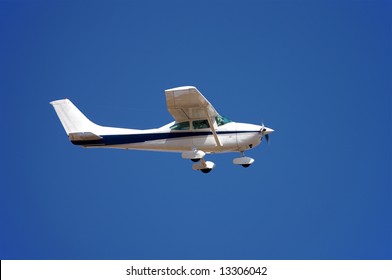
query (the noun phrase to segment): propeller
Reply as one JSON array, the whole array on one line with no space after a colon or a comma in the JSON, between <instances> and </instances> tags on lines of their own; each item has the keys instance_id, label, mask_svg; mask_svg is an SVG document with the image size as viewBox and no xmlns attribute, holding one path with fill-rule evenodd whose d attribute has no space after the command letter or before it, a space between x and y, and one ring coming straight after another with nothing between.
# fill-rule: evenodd
<instances>
[{"instance_id":1,"label":"propeller","mask_svg":"<svg viewBox=\"0 0 392 280\"><path fill-rule=\"evenodd\" d=\"M264 124L263 122L260 130L261 135L262 133L262 138L264 135L267 142L268 144L269 142L269 133L273 132L273 130L265 127Z\"/></svg>"}]
</instances>

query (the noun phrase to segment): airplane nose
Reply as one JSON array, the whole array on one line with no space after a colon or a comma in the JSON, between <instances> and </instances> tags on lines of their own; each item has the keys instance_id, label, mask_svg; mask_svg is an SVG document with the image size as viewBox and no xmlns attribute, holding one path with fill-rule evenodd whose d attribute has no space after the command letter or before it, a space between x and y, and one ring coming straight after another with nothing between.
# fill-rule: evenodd
<instances>
[{"instance_id":1,"label":"airplane nose","mask_svg":"<svg viewBox=\"0 0 392 280\"><path fill-rule=\"evenodd\" d=\"M274 130L270 128L265 128L264 134L269 134L273 132L274 132Z\"/></svg>"},{"instance_id":2,"label":"airplane nose","mask_svg":"<svg viewBox=\"0 0 392 280\"><path fill-rule=\"evenodd\" d=\"M273 132L274 132L274 130L270 128L263 126L261 126L260 131L260 133L261 131L263 135L269 134Z\"/></svg>"},{"instance_id":3,"label":"airplane nose","mask_svg":"<svg viewBox=\"0 0 392 280\"><path fill-rule=\"evenodd\" d=\"M274 132L274 130L270 128L266 127L263 124L260 129L261 137L261 139L264 135L267 142L269 142L269 134L273 132Z\"/></svg>"}]
</instances>

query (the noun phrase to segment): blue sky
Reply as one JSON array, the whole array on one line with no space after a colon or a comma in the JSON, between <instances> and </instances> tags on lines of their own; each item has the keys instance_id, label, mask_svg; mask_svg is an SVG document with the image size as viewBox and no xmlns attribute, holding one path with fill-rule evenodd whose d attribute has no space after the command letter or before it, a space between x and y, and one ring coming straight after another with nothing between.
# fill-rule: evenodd
<instances>
[{"instance_id":1,"label":"blue sky","mask_svg":"<svg viewBox=\"0 0 392 280\"><path fill-rule=\"evenodd\" d=\"M392 259L391 106L392 46L391 1L164 1L0 1L0 92L2 96L2 138L0 205L0 259ZM190 162L181 159L180 154L81 148L71 145L49 101L68 97L91 119L98 124L134 128L158 127L173 120L166 108L164 89L193 84L205 95L220 113L240 122L263 123L275 129L269 145L263 144L246 154L256 159L255 164L246 170L230 163L237 154L207 156L217 167L209 174L192 171Z\"/></svg>"}]
</instances>

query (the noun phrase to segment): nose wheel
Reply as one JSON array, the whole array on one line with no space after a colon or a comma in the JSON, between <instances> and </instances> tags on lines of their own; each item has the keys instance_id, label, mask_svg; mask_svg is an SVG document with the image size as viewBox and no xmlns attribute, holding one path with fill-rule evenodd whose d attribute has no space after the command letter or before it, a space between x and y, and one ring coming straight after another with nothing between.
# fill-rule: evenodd
<instances>
[{"instance_id":1,"label":"nose wheel","mask_svg":"<svg viewBox=\"0 0 392 280\"><path fill-rule=\"evenodd\" d=\"M241 155L243 156L233 159L233 164L238 165L240 165L244 167L244 168L248 168L250 165L254 163L254 159L246 156L245 157L244 152L241 152Z\"/></svg>"}]
</instances>

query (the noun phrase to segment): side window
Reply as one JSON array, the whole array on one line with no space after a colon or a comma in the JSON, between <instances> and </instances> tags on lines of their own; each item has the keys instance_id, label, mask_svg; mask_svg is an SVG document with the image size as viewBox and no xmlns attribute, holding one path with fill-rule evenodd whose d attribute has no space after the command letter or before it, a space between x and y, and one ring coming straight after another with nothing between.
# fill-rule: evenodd
<instances>
[{"instance_id":1,"label":"side window","mask_svg":"<svg viewBox=\"0 0 392 280\"><path fill-rule=\"evenodd\" d=\"M189 130L190 126L189 122L188 121L186 122L177 123L170 127L170 129L175 130Z\"/></svg>"},{"instance_id":2,"label":"side window","mask_svg":"<svg viewBox=\"0 0 392 280\"><path fill-rule=\"evenodd\" d=\"M198 121L193 121L193 127L194 129L198 129L209 128L210 127L208 121L206 120L196 120Z\"/></svg>"}]
</instances>

